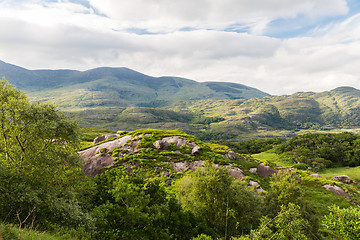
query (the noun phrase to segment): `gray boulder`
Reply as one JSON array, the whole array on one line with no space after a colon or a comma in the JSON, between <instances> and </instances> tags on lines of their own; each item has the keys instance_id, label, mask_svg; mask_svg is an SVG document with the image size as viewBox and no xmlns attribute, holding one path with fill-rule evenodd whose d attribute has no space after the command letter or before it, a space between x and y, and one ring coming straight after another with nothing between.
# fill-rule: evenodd
<instances>
[{"instance_id":1,"label":"gray boulder","mask_svg":"<svg viewBox=\"0 0 360 240\"><path fill-rule=\"evenodd\" d=\"M227 153L228 158L232 160L236 160L237 158L236 154L234 153L236 152L230 151Z\"/></svg>"},{"instance_id":2,"label":"gray boulder","mask_svg":"<svg viewBox=\"0 0 360 240\"><path fill-rule=\"evenodd\" d=\"M170 145L167 141L163 140L158 140L156 141L152 144L156 147L154 148L166 150L170 147Z\"/></svg>"},{"instance_id":3,"label":"gray boulder","mask_svg":"<svg viewBox=\"0 0 360 240\"><path fill-rule=\"evenodd\" d=\"M192 155L196 155L200 153L201 148L198 146L194 146L196 147L193 147L192 151Z\"/></svg>"},{"instance_id":4,"label":"gray boulder","mask_svg":"<svg viewBox=\"0 0 360 240\"><path fill-rule=\"evenodd\" d=\"M255 188L260 184L258 182L250 180L248 186L250 187L254 187Z\"/></svg>"},{"instance_id":5,"label":"gray boulder","mask_svg":"<svg viewBox=\"0 0 360 240\"><path fill-rule=\"evenodd\" d=\"M334 181L340 181L346 183L352 183L353 181L346 175L338 175L340 176L335 176L331 179Z\"/></svg>"},{"instance_id":6,"label":"gray boulder","mask_svg":"<svg viewBox=\"0 0 360 240\"><path fill-rule=\"evenodd\" d=\"M342 188L335 185L333 186L327 184L323 186L325 189L329 190L342 197L344 197L349 200L351 199L351 198L348 193L345 192Z\"/></svg>"},{"instance_id":7,"label":"gray boulder","mask_svg":"<svg viewBox=\"0 0 360 240\"><path fill-rule=\"evenodd\" d=\"M260 163L262 164L259 164L257 168L257 172L261 175L265 177L269 177L278 172L279 171L269 166L265 166L264 163Z\"/></svg>"},{"instance_id":8,"label":"gray boulder","mask_svg":"<svg viewBox=\"0 0 360 240\"><path fill-rule=\"evenodd\" d=\"M323 178L321 175L314 173L313 173L308 176L319 178Z\"/></svg>"},{"instance_id":9,"label":"gray boulder","mask_svg":"<svg viewBox=\"0 0 360 240\"><path fill-rule=\"evenodd\" d=\"M257 168L250 168L250 170L249 171L254 174L257 173Z\"/></svg>"},{"instance_id":10,"label":"gray boulder","mask_svg":"<svg viewBox=\"0 0 360 240\"><path fill-rule=\"evenodd\" d=\"M121 136L118 134L108 134L100 136L99 136L94 139L93 144L96 144L100 142L111 138L117 137Z\"/></svg>"}]
</instances>

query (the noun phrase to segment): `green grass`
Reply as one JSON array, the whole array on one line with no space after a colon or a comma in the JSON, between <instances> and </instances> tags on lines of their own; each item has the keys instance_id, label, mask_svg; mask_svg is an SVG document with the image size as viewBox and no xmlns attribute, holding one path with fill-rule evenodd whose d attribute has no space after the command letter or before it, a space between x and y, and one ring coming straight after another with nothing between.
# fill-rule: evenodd
<instances>
[{"instance_id":1,"label":"green grass","mask_svg":"<svg viewBox=\"0 0 360 240\"><path fill-rule=\"evenodd\" d=\"M322 216L327 215L329 212L328 207L332 206L334 204L341 207L342 208L346 208L352 206L352 205L349 201L344 198L339 196L332 192L321 187L316 186L312 186L306 183L302 183L301 187L304 191L304 197L309 201L319 217Z\"/></svg>"},{"instance_id":2,"label":"green grass","mask_svg":"<svg viewBox=\"0 0 360 240\"><path fill-rule=\"evenodd\" d=\"M352 180L355 180L360 182L360 166L356 167L349 168L347 167L334 168L330 168L322 170L318 173L322 176L326 178L330 177L331 178L335 176L341 175L345 175L349 176Z\"/></svg>"},{"instance_id":3,"label":"green grass","mask_svg":"<svg viewBox=\"0 0 360 240\"><path fill-rule=\"evenodd\" d=\"M283 167L291 167L295 164L284 160L280 159L278 154L274 153L273 150L268 150L268 151L257 154L253 154L252 157L262 162L266 165L270 163Z\"/></svg>"},{"instance_id":4,"label":"green grass","mask_svg":"<svg viewBox=\"0 0 360 240\"><path fill-rule=\"evenodd\" d=\"M34 231L36 230L24 229L20 229L20 238L19 235L19 231L18 227L12 225L6 224L0 224L0 240L10 240L14 239L27 240L76 240L78 239L67 235L59 236L44 232Z\"/></svg>"}]
</instances>

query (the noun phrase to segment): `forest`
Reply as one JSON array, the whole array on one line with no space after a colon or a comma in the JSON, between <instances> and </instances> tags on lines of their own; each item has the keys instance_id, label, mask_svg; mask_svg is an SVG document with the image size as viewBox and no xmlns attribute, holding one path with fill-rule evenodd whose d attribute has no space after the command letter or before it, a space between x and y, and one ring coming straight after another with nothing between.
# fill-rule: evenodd
<instances>
[{"instance_id":1,"label":"forest","mask_svg":"<svg viewBox=\"0 0 360 240\"><path fill-rule=\"evenodd\" d=\"M93 138L109 131L81 128L53 105L29 101L27 96L3 79L0 83L0 239L186 239L201 240L224 239L360 239L360 178L352 178L352 184L339 183L327 178L309 177L310 172L320 173L331 168L356 169L360 164L360 136L352 133L327 134L313 133L296 136L290 139L279 139L255 140L235 143L223 141L202 142L195 137L179 131L141 130L120 133L119 137L140 135L139 149L131 153L126 149L118 148L111 152L101 151L100 155L117 156L112 166L102 168L101 173L93 177L86 176L82 170L84 164L77 152L94 146L91 142ZM175 135L197 144L202 151L196 155L186 146L169 145L165 152L154 147L154 142ZM171 166L168 159L178 162L204 161L203 167L176 172ZM261 163L276 168L279 163L287 163L269 178L250 171ZM346 199L324 189L323 184L335 184L345 189L351 199ZM229 166L240 168L246 176L238 180L232 176ZM262 192L258 186L249 187L250 182L260 182ZM275 156L278 162L269 160L268 156ZM230 151L234 151L235 157L230 158Z\"/></svg>"}]
</instances>

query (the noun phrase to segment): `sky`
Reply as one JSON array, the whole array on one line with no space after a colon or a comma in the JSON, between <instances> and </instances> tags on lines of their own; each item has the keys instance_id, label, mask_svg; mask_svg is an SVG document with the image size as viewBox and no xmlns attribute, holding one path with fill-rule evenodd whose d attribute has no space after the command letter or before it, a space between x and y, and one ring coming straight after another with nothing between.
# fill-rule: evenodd
<instances>
[{"instance_id":1,"label":"sky","mask_svg":"<svg viewBox=\"0 0 360 240\"><path fill-rule=\"evenodd\" d=\"M207 81L234 82L257 88L273 95L291 94L302 91L311 91L318 92L330 90L342 86L351 86L360 89L360 1L356 0L180 0L0 0L0 60L29 69L73 69L82 71L98 67L127 67L151 76L174 76L187 78L202 82Z\"/></svg>"}]
</instances>

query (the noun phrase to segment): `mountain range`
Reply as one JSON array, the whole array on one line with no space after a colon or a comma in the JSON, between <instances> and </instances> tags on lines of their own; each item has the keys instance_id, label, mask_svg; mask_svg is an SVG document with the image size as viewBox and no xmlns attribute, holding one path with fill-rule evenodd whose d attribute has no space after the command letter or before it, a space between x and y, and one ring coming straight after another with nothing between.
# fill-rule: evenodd
<instances>
[{"instance_id":1,"label":"mountain range","mask_svg":"<svg viewBox=\"0 0 360 240\"><path fill-rule=\"evenodd\" d=\"M64 70L29 70L9 64L0 61L0 74L19 89L26 91L33 101L54 102L81 126L113 130L134 130L142 128L171 129L178 129L194 135L203 140L224 139L235 141L251 138L279 136L291 136L304 130L308 131L327 131L346 128L356 131L360 128L360 90L350 87L340 87L332 90L318 93L310 92L301 92L290 95L272 96L259 90L240 84L221 82L206 82L200 83L192 80L174 77L151 77L127 68L98 68L86 71Z\"/></svg>"},{"instance_id":2,"label":"mountain range","mask_svg":"<svg viewBox=\"0 0 360 240\"><path fill-rule=\"evenodd\" d=\"M113 68L105 67L97 68L85 71L67 70L30 70L0 61L0 75L5 78L19 89L27 92L32 100L40 101L53 102L63 109L80 109L102 107L127 107L131 106L152 107L158 107L167 106L175 102L185 100L216 99L247 99L257 97L269 96L270 95L257 89L240 84L223 82L198 82L187 79L175 77L152 77L132 70L127 68Z\"/></svg>"}]
</instances>

